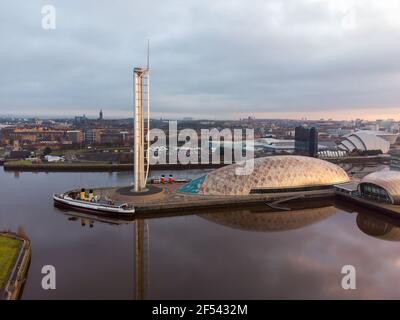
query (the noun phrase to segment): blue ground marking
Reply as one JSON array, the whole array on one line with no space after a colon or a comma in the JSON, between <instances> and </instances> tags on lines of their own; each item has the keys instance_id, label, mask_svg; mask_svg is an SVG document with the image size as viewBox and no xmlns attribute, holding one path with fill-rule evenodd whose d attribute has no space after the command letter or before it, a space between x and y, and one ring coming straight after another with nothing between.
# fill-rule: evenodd
<instances>
[{"instance_id":1,"label":"blue ground marking","mask_svg":"<svg viewBox=\"0 0 400 320\"><path fill-rule=\"evenodd\" d=\"M185 185L181 187L177 190L177 192L184 193L188 193L197 194L201 185L204 181L207 175L203 175L192 180L192 181Z\"/></svg>"}]
</instances>

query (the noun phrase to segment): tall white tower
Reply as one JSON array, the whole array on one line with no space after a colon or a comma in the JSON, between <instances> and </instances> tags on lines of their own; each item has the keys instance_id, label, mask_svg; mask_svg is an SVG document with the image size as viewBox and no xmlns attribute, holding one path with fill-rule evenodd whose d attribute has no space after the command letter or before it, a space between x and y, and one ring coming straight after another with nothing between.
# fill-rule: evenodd
<instances>
[{"instance_id":1,"label":"tall white tower","mask_svg":"<svg viewBox=\"0 0 400 320\"><path fill-rule=\"evenodd\" d=\"M141 192L146 190L146 185L149 168L148 149L146 146L149 141L150 121L150 96L149 65L149 49L148 54L147 67L145 68L138 67L134 69L134 89L135 93L134 102L134 192ZM147 159L147 168L145 168L145 155ZM145 112L144 107L147 103L147 112ZM145 140L145 135L147 135L147 143Z\"/></svg>"}]
</instances>

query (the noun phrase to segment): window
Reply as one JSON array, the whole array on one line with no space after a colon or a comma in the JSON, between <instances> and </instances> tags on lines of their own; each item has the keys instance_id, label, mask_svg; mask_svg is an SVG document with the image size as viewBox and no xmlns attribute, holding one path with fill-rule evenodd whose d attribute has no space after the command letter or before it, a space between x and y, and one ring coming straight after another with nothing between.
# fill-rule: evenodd
<instances>
[{"instance_id":1,"label":"window","mask_svg":"<svg viewBox=\"0 0 400 320\"><path fill-rule=\"evenodd\" d=\"M376 185L370 184L362 184L360 189L361 191L361 196L364 198L372 200L379 202L391 203L391 199L386 190Z\"/></svg>"}]
</instances>

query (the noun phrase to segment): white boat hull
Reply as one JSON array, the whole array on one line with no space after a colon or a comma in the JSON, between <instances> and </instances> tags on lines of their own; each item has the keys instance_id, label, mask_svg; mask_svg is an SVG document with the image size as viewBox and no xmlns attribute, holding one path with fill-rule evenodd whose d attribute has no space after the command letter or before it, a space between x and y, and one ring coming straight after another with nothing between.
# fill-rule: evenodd
<instances>
[{"instance_id":1,"label":"white boat hull","mask_svg":"<svg viewBox=\"0 0 400 320\"><path fill-rule=\"evenodd\" d=\"M117 206L98 204L99 203L77 200L73 199L67 196L63 195L54 194L53 199L55 203L60 204L68 208L94 212L99 213L103 213L123 215L130 215L135 213L134 207L126 209Z\"/></svg>"}]
</instances>

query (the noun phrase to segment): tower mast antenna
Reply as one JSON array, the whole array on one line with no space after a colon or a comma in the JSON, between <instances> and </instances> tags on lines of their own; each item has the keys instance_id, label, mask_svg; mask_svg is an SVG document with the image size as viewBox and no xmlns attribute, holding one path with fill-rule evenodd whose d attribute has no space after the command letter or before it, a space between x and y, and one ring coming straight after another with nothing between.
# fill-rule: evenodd
<instances>
[{"instance_id":1,"label":"tower mast antenna","mask_svg":"<svg viewBox=\"0 0 400 320\"><path fill-rule=\"evenodd\" d=\"M150 68L150 41L148 38L147 43L147 69L149 72Z\"/></svg>"},{"instance_id":2,"label":"tower mast antenna","mask_svg":"<svg viewBox=\"0 0 400 320\"><path fill-rule=\"evenodd\" d=\"M147 149L146 153L147 163L145 178L145 184L146 184L148 180L150 161L150 41L148 38L147 43Z\"/></svg>"}]
</instances>

